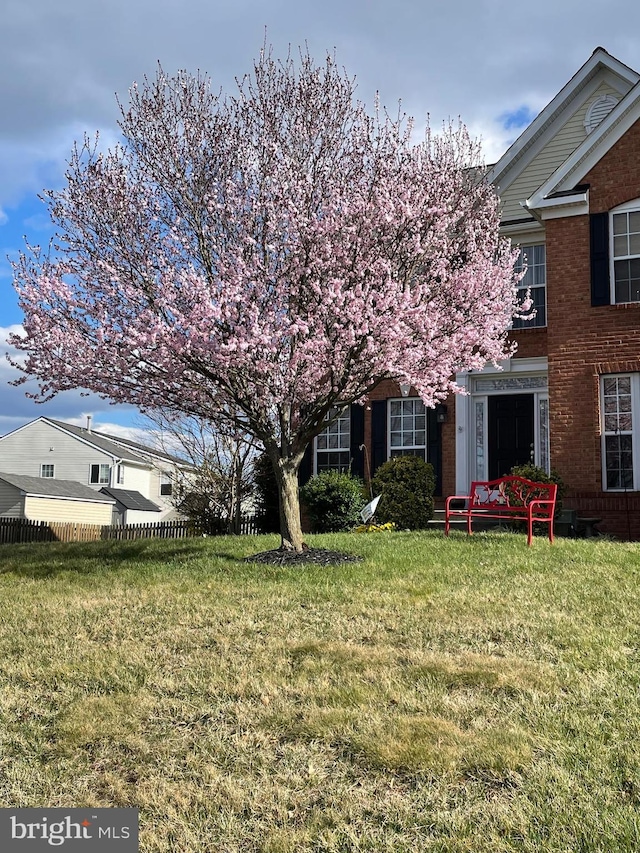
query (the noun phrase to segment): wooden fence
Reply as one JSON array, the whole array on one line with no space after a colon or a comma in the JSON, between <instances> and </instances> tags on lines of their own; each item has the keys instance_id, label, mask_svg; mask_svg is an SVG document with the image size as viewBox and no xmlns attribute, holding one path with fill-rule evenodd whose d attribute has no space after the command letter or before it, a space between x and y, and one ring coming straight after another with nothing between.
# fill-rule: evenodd
<instances>
[{"instance_id":1,"label":"wooden fence","mask_svg":"<svg viewBox=\"0 0 640 853\"><path fill-rule=\"evenodd\" d=\"M103 525L38 521L26 519L0 518L0 544L10 544L40 542L82 542L104 540L133 540L154 538L171 539L178 539L203 535L201 529L192 523L184 521L171 521L124 525ZM240 531L242 535L258 533L255 518L247 516L242 518ZM220 535L226 532L223 522L208 535Z\"/></svg>"}]
</instances>

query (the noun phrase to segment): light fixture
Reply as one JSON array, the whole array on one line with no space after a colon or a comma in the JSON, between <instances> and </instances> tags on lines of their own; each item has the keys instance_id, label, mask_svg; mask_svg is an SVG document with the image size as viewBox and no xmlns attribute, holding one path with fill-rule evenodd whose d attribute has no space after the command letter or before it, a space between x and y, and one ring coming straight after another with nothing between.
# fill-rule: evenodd
<instances>
[{"instance_id":1,"label":"light fixture","mask_svg":"<svg viewBox=\"0 0 640 853\"><path fill-rule=\"evenodd\" d=\"M435 409L436 415L436 419L437 423L442 424L447 423L447 406L443 404L438 404Z\"/></svg>"},{"instance_id":2,"label":"light fixture","mask_svg":"<svg viewBox=\"0 0 640 853\"><path fill-rule=\"evenodd\" d=\"M400 385L400 389L402 397L404 398L408 397L410 390L411 385L402 383Z\"/></svg>"}]
</instances>

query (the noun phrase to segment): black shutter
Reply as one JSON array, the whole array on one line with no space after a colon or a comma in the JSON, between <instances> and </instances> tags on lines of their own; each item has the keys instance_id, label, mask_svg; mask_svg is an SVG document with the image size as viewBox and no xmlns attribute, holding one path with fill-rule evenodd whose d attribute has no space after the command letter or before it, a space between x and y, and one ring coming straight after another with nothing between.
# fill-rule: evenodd
<instances>
[{"instance_id":1,"label":"black shutter","mask_svg":"<svg viewBox=\"0 0 640 853\"><path fill-rule=\"evenodd\" d=\"M364 407L353 403L350 407L350 444L351 474L357 477L364 478L364 454L360 447L364 442Z\"/></svg>"},{"instance_id":2,"label":"black shutter","mask_svg":"<svg viewBox=\"0 0 640 853\"><path fill-rule=\"evenodd\" d=\"M609 253L609 212L591 214L590 219L591 280L591 306L600 306L610 304L610 276Z\"/></svg>"},{"instance_id":3,"label":"black shutter","mask_svg":"<svg viewBox=\"0 0 640 853\"><path fill-rule=\"evenodd\" d=\"M299 468L298 477L299 485L302 486L308 482L313 473L313 453L314 441L311 440L305 451L302 461Z\"/></svg>"},{"instance_id":4,"label":"black shutter","mask_svg":"<svg viewBox=\"0 0 640 853\"><path fill-rule=\"evenodd\" d=\"M437 420L437 410L433 408L426 409L427 421L427 461L433 466L435 479L435 494L441 497L442 493L442 426Z\"/></svg>"},{"instance_id":5,"label":"black shutter","mask_svg":"<svg viewBox=\"0 0 640 853\"><path fill-rule=\"evenodd\" d=\"M372 401L372 415L371 419L372 439L372 447L371 472L373 476L380 465L387 461L387 400Z\"/></svg>"}]
</instances>

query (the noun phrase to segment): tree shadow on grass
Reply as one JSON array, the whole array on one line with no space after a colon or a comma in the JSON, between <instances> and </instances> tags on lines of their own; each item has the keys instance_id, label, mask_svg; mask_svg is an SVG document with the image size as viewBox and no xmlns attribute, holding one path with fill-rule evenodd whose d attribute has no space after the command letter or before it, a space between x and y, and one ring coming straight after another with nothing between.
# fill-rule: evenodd
<instances>
[{"instance_id":1,"label":"tree shadow on grass","mask_svg":"<svg viewBox=\"0 0 640 853\"><path fill-rule=\"evenodd\" d=\"M175 561L180 563L202 555L202 546L194 540L162 541L161 546L158 540L140 540L129 542L114 542L38 543L14 545L0 545L0 575L10 574L34 579L49 578L65 573L84 575L98 574L136 566L143 570L154 567L159 568Z\"/></svg>"}]
</instances>

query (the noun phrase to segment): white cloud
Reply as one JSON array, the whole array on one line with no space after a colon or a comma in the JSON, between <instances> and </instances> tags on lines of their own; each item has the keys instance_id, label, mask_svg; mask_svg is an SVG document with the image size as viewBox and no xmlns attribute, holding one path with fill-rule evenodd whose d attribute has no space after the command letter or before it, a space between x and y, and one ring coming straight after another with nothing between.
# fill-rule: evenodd
<instances>
[{"instance_id":1,"label":"white cloud","mask_svg":"<svg viewBox=\"0 0 640 853\"><path fill-rule=\"evenodd\" d=\"M0 327L0 436L24 424L41 416L45 416L86 426L86 412L92 412L94 428L103 430L103 423L109 426L109 430L122 430L118 434L128 437L127 428L110 422L113 412L118 411L128 419L135 417L135 408L128 406L113 406L94 394L85 395L80 390L62 392L46 403L37 403L27 396L27 392L35 393L38 387L34 379L16 387L10 383L22 377L20 371L10 363L7 357L18 362L24 359L24 354L8 343L8 337L12 334L21 334L22 326L18 324ZM138 435L142 431L133 429L131 436Z\"/></svg>"}]
</instances>

